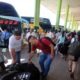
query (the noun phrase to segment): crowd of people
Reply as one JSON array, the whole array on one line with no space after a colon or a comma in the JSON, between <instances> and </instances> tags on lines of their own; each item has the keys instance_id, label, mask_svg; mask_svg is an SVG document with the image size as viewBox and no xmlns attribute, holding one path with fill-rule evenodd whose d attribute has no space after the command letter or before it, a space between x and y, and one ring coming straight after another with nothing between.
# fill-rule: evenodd
<instances>
[{"instance_id":1,"label":"crowd of people","mask_svg":"<svg viewBox=\"0 0 80 80\"><path fill-rule=\"evenodd\" d=\"M47 79L46 78L50 69L51 64L54 59L55 55L58 54L56 55L61 55L62 58L64 58L64 60L68 60L68 69L70 73L71 78L74 79L74 74L77 64L77 62L80 56L80 48L79 50L80 46L80 32L75 32L74 30L74 32L58 31L57 32L53 31L49 31L42 33L39 34L37 31L33 30L29 30L26 32L25 39L28 43L29 55L28 63L31 63L32 61L32 59L34 55L34 53L39 53L40 57L39 59L39 63L41 68L41 74L43 79ZM8 47L9 51L12 61L12 64L20 63L21 54L22 48L22 44L23 40L22 33L18 30L16 29L14 32L13 36L12 34L11 37L9 39L9 46L8 44L9 48Z\"/></svg>"},{"instance_id":2,"label":"crowd of people","mask_svg":"<svg viewBox=\"0 0 80 80\"><path fill-rule=\"evenodd\" d=\"M4 46L4 44L7 48L9 43L9 38L11 35L11 33L7 30L9 29L4 28L3 30L0 26L0 46Z\"/></svg>"}]
</instances>

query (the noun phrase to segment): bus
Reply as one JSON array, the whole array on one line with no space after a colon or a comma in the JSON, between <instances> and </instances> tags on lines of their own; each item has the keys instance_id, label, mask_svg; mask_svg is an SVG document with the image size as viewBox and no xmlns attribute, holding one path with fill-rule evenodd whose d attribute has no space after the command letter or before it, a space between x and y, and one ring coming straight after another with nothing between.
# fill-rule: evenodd
<instances>
[{"instance_id":1,"label":"bus","mask_svg":"<svg viewBox=\"0 0 80 80\"><path fill-rule=\"evenodd\" d=\"M39 23L39 29L41 32L45 30L47 30L45 31L51 30L52 27L51 24L50 20L47 18L40 18ZM32 29L36 28L34 26L34 17L28 17L22 16L22 18L27 20L29 23L30 28Z\"/></svg>"},{"instance_id":2,"label":"bus","mask_svg":"<svg viewBox=\"0 0 80 80\"><path fill-rule=\"evenodd\" d=\"M21 23L22 25L21 20L21 19L18 14L14 7L10 4L9 3L1 2L0 3L0 45L1 49L3 47L8 47L8 42L6 43L5 44L4 39L5 37L6 39L6 35L9 41L9 38L12 34L15 28L16 30L16 28L19 29L21 32L22 30ZM3 37L3 33L6 31L9 35L8 36L5 34L4 33L4 38Z\"/></svg>"}]
</instances>

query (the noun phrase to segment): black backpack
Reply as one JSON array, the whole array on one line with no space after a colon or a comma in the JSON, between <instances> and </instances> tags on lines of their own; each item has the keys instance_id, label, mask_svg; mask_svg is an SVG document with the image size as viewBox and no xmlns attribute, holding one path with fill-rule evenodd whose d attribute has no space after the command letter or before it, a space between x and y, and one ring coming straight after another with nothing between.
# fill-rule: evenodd
<instances>
[{"instance_id":1,"label":"black backpack","mask_svg":"<svg viewBox=\"0 0 80 80\"><path fill-rule=\"evenodd\" d=\"M67 40L63 43L58 44L58 51L64 55L65 55L69 54L67 53L69 48L70 43L71 42Z\"/></svg>"},{"instance_id":2,"label":"black backpack","mask_svg":"<svg viewBox=\"0 0 80 80\"><path fill-rule=\"evenodd\" d=\"M70 44L68 52L68 54L72 55L76 57L80 57L80 41L74 41L74 42Z\"/></svg>"}]
</instances>

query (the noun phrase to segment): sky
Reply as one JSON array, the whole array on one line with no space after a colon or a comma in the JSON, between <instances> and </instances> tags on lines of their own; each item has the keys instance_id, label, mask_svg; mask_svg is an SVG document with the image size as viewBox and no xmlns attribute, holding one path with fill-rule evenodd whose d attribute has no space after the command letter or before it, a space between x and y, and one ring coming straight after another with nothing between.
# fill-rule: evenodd
<instances>
[{"instance_id":1,"label":"sky","mask_svg":"<svg viewBox=\"0 0 80 80\"><path fill-rule=\"evenodd\" d=\"M29 16L34 17L35 9L35 0L0 0L0 1L5 2L12 4L20 16ZM56 14L54 14L44 6L42 4L40 7L40 17L49 18L53 26L54 25L56 24ZM60 25L64 25L64 22L61 18L60 21Z\"/></svg>"}]
</instances>

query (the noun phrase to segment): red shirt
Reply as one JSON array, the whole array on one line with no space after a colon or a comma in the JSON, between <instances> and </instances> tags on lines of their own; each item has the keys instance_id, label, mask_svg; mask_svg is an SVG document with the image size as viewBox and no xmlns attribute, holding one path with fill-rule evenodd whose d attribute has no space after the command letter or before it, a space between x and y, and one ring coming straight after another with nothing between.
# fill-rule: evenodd
<instances>
[{"instance_id":1,"label":"red shirt","mask_svg":"<svg viewBox=\"0 0 80 80\"><path fill-rule=\"evenodd\" d=\"M49 47L51 43L50 41L44 38L40 40L43 42L41 43L38 39L38 43L35 45L32 46L32 51L35 51L36 49L39 49L42 50L42 52L44 52L45 54L50 54L51 53L51 48ZM44 43L43 45L42 43ZM44 44L46 44L44 45ZM47 45L45 46L45 45Z\"/></svg>"}]
</instances>

